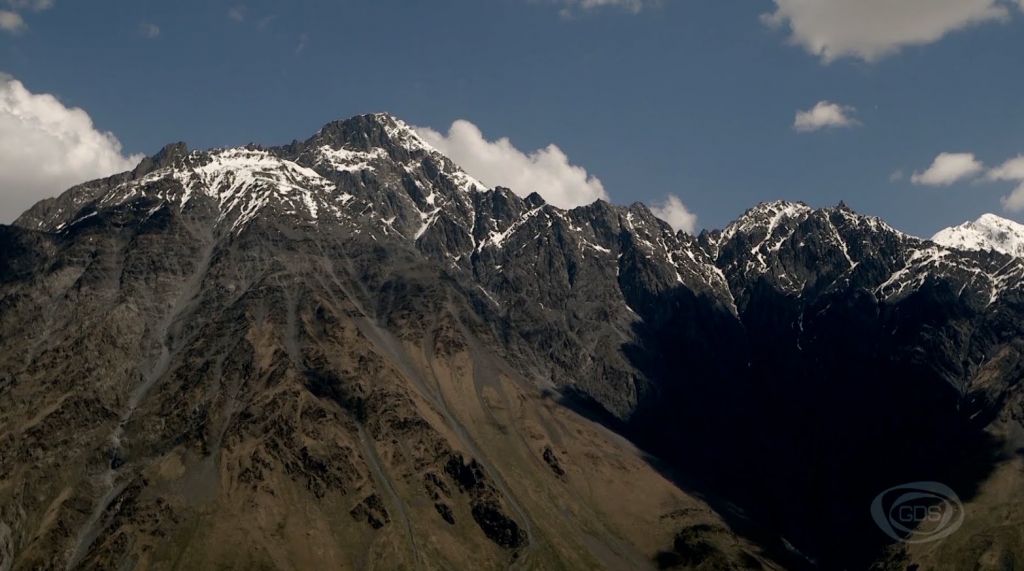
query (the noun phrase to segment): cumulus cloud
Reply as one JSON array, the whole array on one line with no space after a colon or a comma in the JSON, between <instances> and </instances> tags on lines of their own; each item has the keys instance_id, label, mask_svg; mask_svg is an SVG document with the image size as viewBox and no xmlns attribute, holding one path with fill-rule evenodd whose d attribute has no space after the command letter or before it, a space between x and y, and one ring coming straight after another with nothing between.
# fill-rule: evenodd
<instances>
[{"instance_id":1,"label":"cumulus cloud","mask_svg":"<svg viewBox=\"0 0 1024 571\"><path fill-rule=\"evenodd\" d=\"M599 179L591 175L582 167L571 164L565 153L554 144L529 152L519 151L508 138L488 141L477 126L467 120L457 120L451 126L446 135L429 128L415 128L421 137L464 169L469 174L489 186L506 186L523 197L536 191L548 202L560 208L568 208L591 203L598 199L607 199L608 195Z\"/></svg>"},{"instance_id":2,"label":"cumulus cloud","mask_svg":"<svg viewBox=\"0 0 1024 571\"><path fill-rule=\"evenodd\" d=\"M22 17L18 13L5 10L0 10L0 30L11 33L16 34L24 31L27 27Z\"/></svg>"},{"instance_id":3,"label":"cumulus cloud","mask_svg":"<svg viewBox=\"0 0 1024 571\"><path fill-rule=\"evenodd\" d=\"M1022 155L1004 162L1002 165L991 170L987 174L988 180L1020 180L1024 181L1024 155Z\"/></svg>"},{"instance_id":4,"label":"cumulus cloud","mask_svg":"<svg viewBox=\"0 0 1024 571\"><path fill-rule=\"evenodd\" d=\"M951 32L981 23L1005 20L1009 17L1008 0L775 0L775 11L762 15L762 20L772 27L789 29L791 42L801 46L827 63L843 57L857 58L871 62L896 52L905 46L924 45L935 42Z\"/></svg>"},{"instance_id":5,"label":"cumulus cloud","mask_svg":"<svg viewBox=\"0 0 1024 571\"><path fill-rule=\"evenodd\" d=\"M37 201L54 195L78 183L131 169L142 159L142 155L124 156L120 142L112 134L97 130L88 114L83 109L66 107L52 95L32 93L11 76L0 74L0 223L8 223Z\"/></svg>"},{"instance_id":6,"label":"cumulus cloud","mask_svg":"<svg viewBox=\"0 0 1024 571\"><path fill-rule=\"evenodd\" d=\"M856 110L854 107L842 105L827 101L820 101L811 109L796 112L793 128L799 132L809 132L827 128L835 128L852 127L860 124L853 116Z\"/></svg>"},{"instance_id":7,"label":"cumulus cloud","mask_svg":"<svg viewBox=\"0 0 1024 571\"><path fill-rule=\"evenodd\" d=\"M680 230L693 234L697 227L697 216L688 209L678 196L669 193L663 202L654 204L649 208L655 216L665 221L676 230Z\"/></svg>"},{"instance_id":8,"label":"cumulus cloud","mask_svg":"<svg viewBox=\"0 0 1024 571\"><path fill-rule=\"evenodd\" d=\"M1001 199L1002 204L1005 210L1013 212L1019 212L1024 211L1024 155L1022 155L1007 161L1000 166L990 170L986 177L987 179L995 181L1013 181L1019 184L1009 195L1005 196Z\"/></svg>"},{"instance_id":9,"label":"cumulus cloud","mask_svg":"<svg viewBox=\"0 0 1024 571\"><path fill-rule=\"evenodd\" d=\"M973 153L944 153L939 154L933 161L930 167L923 172L914 172L911 178L911 182L918 185L939 186L947 186L961 180L975 175L982 171L985 166L977 159Z\"/></svg>"}]
</instances>

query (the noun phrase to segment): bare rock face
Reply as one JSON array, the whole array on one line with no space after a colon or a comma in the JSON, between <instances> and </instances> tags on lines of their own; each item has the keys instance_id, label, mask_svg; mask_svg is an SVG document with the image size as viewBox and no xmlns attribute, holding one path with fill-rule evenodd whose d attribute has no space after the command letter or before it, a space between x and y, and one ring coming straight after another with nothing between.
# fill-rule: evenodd
<instances>
[{"instance_id":1,"label":"bare rock face","mask_svg":"<svg viewBox=\"0 0 1024 571\"><path fill-rule=\"evenodd\" d=\"M640 203L623 207L601 202L566 211L502 188L487 189L390 115L376 114L328 124L310 139L281 147L190 151L182 144L169 146L128 173L81 185L33 207L0 237L0 569L77 568L450 568L607 569L862 568L883 557L913 559L916 553L892 553L866 510L874 493L907 480L943 480L969 496L1002 470L1000 452L1020 448L1023 261L997 252L958 249L916 239L844 207L817 209L783 201L756 206L724 230L695 237L675 232ZM992 532L978 521L975 536Z\"/></svg>"}]
</instances>

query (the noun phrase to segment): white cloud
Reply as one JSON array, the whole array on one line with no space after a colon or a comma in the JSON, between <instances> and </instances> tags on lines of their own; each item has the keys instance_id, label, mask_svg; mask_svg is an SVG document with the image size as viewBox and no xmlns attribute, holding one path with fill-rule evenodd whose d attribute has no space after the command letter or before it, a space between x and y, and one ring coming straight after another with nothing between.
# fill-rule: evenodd
<instances>
[{"instance_id":1,"label":"white cloud","mask_svg":"<svg viewBox=\"0 0 1024 571\"><path fill-rule=\"evenodd\" d=\"M820 101L811 109L804 111L796 111L793 127L799 132L809 132L827 128L853 127L860 124L852 115L857 111L854 107L842 105L827 101Z\"/></svg>"},{"instance_id":2,"label":"white cloud","mask_svg":"<svg viewBox=\"0 0 1024 571\"><path fill-rule=\"evenodd\" d=\"M1000 166L991 170L986 176L989 180L998 181L1014 181L1018 183L1017 188L1008 195L1003 197L1001 201L1005 210L1013 212L1017 212L1024 211L1024 155L1022 155L1007 161Z\"/></svg>"},{"instance_id":3,"label":"white cloud","mask_svg":"<svg viewBox=\"0 0 1024 571\"><path fill-rule=\"evenodd\" d=\"M507 186L522 197L536 191L548 202L560 208L568 208L591 203L597 199L608 199L607 194L600 180L589 174L583 167L572 165L564 152L554 144L525 154L514 146L507 137L488 142L477 126L467 120L456 120L445 135L429 128L416 128L417 132L429 143L462 167L469 174L489 186Z\"/></svg>"},{"instance_id":4,"label":"white cloud","mask_svg":"<svg viewBox=\"0 0 1024 571\"><path fill-rule=\"evenodd\" d=\"M66 107L52 95L30 93L20 81L0 73L0 223L8 223L37 201L54 195L78 183L131 169L142 159L142 155L125 157L120 142L110 133L98 131L87 113L83 109Z\"/></svg>"},{"instance_id":5,"label":"white cloud","mask_svg":"<svg viewBox=\"0 0 1024 571\"><path fill-rule=\"evenodd\" d=\"M0 10L0 30L16 34L24 31L27 27L22 17L18 13L5 10Z\"/></svg>"},{"instance_id":6,"label":"white cloud","mask_svg":"<svg viewBox=\"0 0 1024 571\"><path fill-rule=\"evenodd\" d=\"M688 209L678 196L669 193L662 203L653 204L650 209L655 216L663 220L675 229L684 231L691 234L695 232L697 223L697 216Z\"/></svg>"},{"instance_id":7,"label":"white cloud","mask_svg":"<svg viewBox=\"0 0 1024 571\"><path fill-rule=\"evenodd\" d=\"M983 170L984 165L976 159L973 153L944 153L939 154L934 160L929 168L923 172L914 172L911 178L912 183L921 185L938 186L948 186L958 181L975 175Z\"/></svg>"},{"instance_id":8,"label":"white cloud","mask_svg":"<svg viewBox=\"0 0 1024 571\"><path fill-rule=\"evenodd\" d=\"M1001 202L1005 210L1012 212L1019 212L1024 211L1024 182L1022 182L1016 189L1006 196L1002 197Z\"/></svg>"},{"instance_id":9,"label":"white cloud","mask_svg":"<svg viewBox=\"0 0 1024 571\"><path fill-rule=\"evenodd\" d=\"M774 0L776 6L774 12L762 14L763 21L772 26L789 28L791 42L801 46L827 63L843 57L857 58L870 62L894 53L906 46L925 45L937 41L950 32L985 22L1006 20L1009 16L1007 0Z\"/></svg>"},{"instance_id":10,"label":"white cloud","mask_svg":"<svg viewBox=\"0 0 1024 571\"><path fill-rule=\"evenodd\" d=\"M1002 165L991 170L986 175L988 179L997 181L1004 180L1024 181L1024 154L1015 158L1006 161Z\"/></svg>"}]
</instances>

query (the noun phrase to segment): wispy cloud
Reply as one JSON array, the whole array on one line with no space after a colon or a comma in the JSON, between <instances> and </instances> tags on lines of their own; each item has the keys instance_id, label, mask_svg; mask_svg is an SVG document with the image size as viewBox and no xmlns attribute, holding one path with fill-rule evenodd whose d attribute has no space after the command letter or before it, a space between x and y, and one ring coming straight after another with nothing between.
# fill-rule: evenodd
<instances>
[{"instance_id":1,"label":"wispy cloud","mask_svg":"<svg viewBox=\"0 0 1024 571\"><path fill-rule=\"evenodd\" d=\"M227 19L235 23L240 24L248 22L254 22L256 30L262 31L268 28L274 21L278 19L278 14L269 14L262 16L252 13L246 5L242 4L236 4L228 8L226 15Z\"/></svg>"},{"instance_id":2,"label":"wispy cloud","mask_svg":"<svg viewBox=\"0 0 1024 571\"><path fill-rule=\"evenodd\" d=\"M278 14L271 14L261 18L257 23L257 29L262 31L267 28L278 18Z\"/></svg>"},{"instance_id":3,"label":"wispy cloud","mask_svg":"<svg viewBox=\"0 0 1024 571\"><path fill-rule=\"evenodd\" d=\"M299 34L298 42L293 52L297 55L301 54L307 48L309 41L309 36L305 33Z\"/></svg>"},{"instance_id":4,"label":"wispy cloud","mask_svg":"<svg viewBox=\"0 0 1024 571\"><path fill-rule=\"evenodd\" d=\"M276 14L271 14L261 18L257 23L257 29L262 31L269 27L279 16Z\"/></svg>"},{"instance_id":5,"label":"wispy cloud","mask_svg":"<svg viewBox=\"0 0 1024 571\"><path fill-rule=\"evenodd\" d=\"M856 126L860 124L853 116L856 111L855 107L838 104L828 101L820 101L813 108L796 112L793 127L797 132L810 132L828 128L846 128Z\"/></svg>"},{"instance_id":6,"label":"wispy cloud","mask_svg":"<svg viewBox=\"0 0 1024 571\"><path fill-rule=\"evenodd\" d=\"M161 29L158 25L151 23L142 23L140 26L140 32L142 36L148 39L155 39L161 36Z\"/></svg>"},{"instance_id":7,"label":"wispy cloud","mask_svg":"<svg viewBox=\"0 0 1024 571\"><path fill-rule=\"evenodd\" d=\"M54 0L6 0L6 4L10 6L12 9L19 10L43 11L52 8L54 5Z\"/></svg>"},{"instance_id":8,"label":"wispy cloud","mask_svg":"<svg viewBox=\"0 0 1024 571\"><path fill-rule=\"evenodd\" d=\"M591 9L612 6L618 6L634 12L638 12L643 8L644 4L643 0L563 0L570 4L574 4L583 9Z\"/></svg>"},{"instance_id":9,"label":"wispy cloud","mask_svg":"<svg viewBox=\"0 0 1024 571\"><path fill-rule=\"evenodd\" d=\"M237 22L243 22L246 18L246 7L243 5L237 5L230 7L227 13L227 17L231 20Z\"/></svg>"},{"instance_id":10,"label":"wispy cloud","mask_svg":"<svg viewBox=\"0 0 1024 571\"><path fill-rule=\"evenodd\" d=\"M548 0L554 3L561 5L560 15L565 18L572 18L576 13L595 10L596 9L610 7L619 8L631 13L639 13L646 5L655 3L658 0Z\"/></svg>"}]
</instances>

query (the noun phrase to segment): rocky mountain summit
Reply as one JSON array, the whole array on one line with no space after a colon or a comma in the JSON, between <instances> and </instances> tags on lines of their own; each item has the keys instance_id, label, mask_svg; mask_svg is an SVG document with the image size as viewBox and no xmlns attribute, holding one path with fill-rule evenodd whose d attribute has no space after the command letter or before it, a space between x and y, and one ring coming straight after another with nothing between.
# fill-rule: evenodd
<instances>
[{"instance_id":1,"label":"rocky mountain summit","mask_svg":"<svg viewBox=\"0 0 1024 571\"><path fill-rule=\"evenodd\" d=\"M196 151L172 144L127 173L81 185L34 206L0 235L0 569L234 567L621 569L857 568L905 564L937 555L891 546L869 519L871 496L906 480L937 479L985 505L987 481L1022 486L1012 467L1020 448L1024 367L1024 259L944 240L922 241L842 205L821 209L784 201L757 205L723 230L692 236L673 230L641 204L618 206L601 201L567 211L475 180L390 114L374 114L328 124L308 140L283 146ZM1011 529L978 520L963 541L981 541L1001 562L1024 558Z\"/></svg>"}]
</instances>

